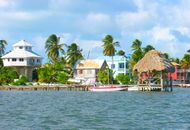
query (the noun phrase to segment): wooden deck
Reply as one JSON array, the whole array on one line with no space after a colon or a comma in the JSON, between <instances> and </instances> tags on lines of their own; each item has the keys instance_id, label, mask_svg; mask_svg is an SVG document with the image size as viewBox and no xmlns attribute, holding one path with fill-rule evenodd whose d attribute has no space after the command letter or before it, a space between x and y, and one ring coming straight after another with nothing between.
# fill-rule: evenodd
<instances>
[{"instance_id":1,"label":"wooden deck","mask_svg":"<svg viewBox=\"0 0 190 130\"><path fill-rule=\"evenodd\" d=\"M68 90L83 91L88 91L90 87L91 87L93 86L81 85L74 85L70 86L72 85L57 86L42 86L38 85L40 86L0 86L0 90L16 90L25 91L23 90L30 91L35 91L40 90L44 91L57 90L55 91L64 90Z\"/></svg>"}]
</instances>

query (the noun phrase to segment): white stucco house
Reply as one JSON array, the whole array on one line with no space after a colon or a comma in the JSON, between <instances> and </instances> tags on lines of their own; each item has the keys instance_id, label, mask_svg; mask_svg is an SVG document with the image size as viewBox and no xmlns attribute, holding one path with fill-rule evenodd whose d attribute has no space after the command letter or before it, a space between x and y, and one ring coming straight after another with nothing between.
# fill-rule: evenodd
<instances>
[{"instance_id":1,"label":"white stucco house","mask_svg":"<svg viewBox=\"0 0 190 130\"><path fill-rule=\"evenodd\" d=\"M3 56L1 57L3 61L4 66L11 67L12 67L16 70L19 75L24 75L28 77L30 82L31 80L32 82L32 74L34 69L40 67L42 63L42 57L37 54L36 53L32 51L32 45L26 41L25 40L21 40L13 45L13 50L9 52Z\"/></svg>"}]
</instances>

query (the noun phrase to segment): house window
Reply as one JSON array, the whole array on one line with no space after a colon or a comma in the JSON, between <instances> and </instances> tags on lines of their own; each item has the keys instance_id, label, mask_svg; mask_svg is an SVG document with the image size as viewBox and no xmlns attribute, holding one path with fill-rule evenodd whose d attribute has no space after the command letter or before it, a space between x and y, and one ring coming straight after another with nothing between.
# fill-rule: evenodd
<instances>
[{"instance_id":1,"label":"house window","mask_svg":"<svg viewBox=\"0 0 190 130\"><path fill-rule=\"evenodd\" d=\"M115 68L115 64L111 64L111 69L114 69Z\"/></svg>"},{"instance_id":2,"label":"house window","mask_svg":"<svg viewBox=\"0 0 190 130\"><path fill-rule=\"evenodd\" d=\"M87 70L87 74L92 74L92 70Z\"/></svg>"},{"instance_id":3,"label":"house window","mask_svg":"<svg viewBox=\"0 0 190 130\"><path fill-rule=\"evenodd\" d=\"M23 49L22 45L21 47L20 45L19 49Z\"/></svg>"},{"instance_id":4,"label":"house window","mask_svg":"<svg viewBox=\"0 0 190 130\"><path fill-rule=\"evenodd\" d=\"M78 74L82 74L83 72L83 70L78 70Z\"/></svg>"},{"instance_id":5,"label":"house window","mask_svg":"<svg viewBox=\"0 0 190 130\"><path fill-rule=\"evenodd\" d=\"M13 59L11 60L15 62L16 60L16 58L11 58Z\"/></svg>"},{"instance_id":6,"label":"house window","mask_svg":"<svg viewBox=\"0 0 190 130\"><path fill-rule=\"evenodd\" d=\"M7 60L10 61L10 59Z\"/></svg>"},{"instance_id":7,"label":"house window","mask_svg":"<svg viewBox=\"0 0 190 130\"><path fill-rule=\"evenodd\" d=\"M23 58L19 58L19 61L22 62L25 60Z\"/></svg>"},{"instance_id":8,"label":"house window","mask_svg":"<svg viewBox=\"0 0 190 130\"><path fill-rule=\"evenodd\" d=\"M124 68L124 63L119 63L119 68Z\"/></svg>"},{"instance_id":9,"label":"house window","mask_svg":"<svg viewBox=\"0 0 190 130\"><path fill-rule=\"evenodd\" d=\"M37 60L38 64L40 61L38 58Z\"/></svg>"}]
</instances>

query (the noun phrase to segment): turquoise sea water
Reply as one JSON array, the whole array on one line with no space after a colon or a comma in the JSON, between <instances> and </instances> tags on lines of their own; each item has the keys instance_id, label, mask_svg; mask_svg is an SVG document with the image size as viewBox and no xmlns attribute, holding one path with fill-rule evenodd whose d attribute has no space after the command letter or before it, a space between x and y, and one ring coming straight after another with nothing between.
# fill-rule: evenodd
<instances>
[{"instance_id":1,"label":"turquoise sea water","mask_svg":"<svg viewBox=\"0 0 190 130\"><path fill-rule=\"evenodd\" d=\"M75 130L82 129L80 130L92 129L109 130L130 129L153 129L162 129L166 130L171 129L190 129L190 89L185 89L175 88L173 92L113 92L101 93L82 91L0 91L0 130L60 130L64 129L68 130L71 129Z\"/></svg>"}]
</instances>

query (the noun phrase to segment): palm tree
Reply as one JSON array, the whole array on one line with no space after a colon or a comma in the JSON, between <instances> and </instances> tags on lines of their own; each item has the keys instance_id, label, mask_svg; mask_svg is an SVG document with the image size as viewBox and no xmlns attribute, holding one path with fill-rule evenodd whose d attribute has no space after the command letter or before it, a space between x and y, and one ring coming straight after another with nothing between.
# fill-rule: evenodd
<instances>
[{"instance_id":1,"label":"palm tree","mask_svg":"<svg viewBox=\"0 0 190 130\"><path fill-rule=\"evenodd\" d=\"M68 48L66 54L65 58L68 64L70 64L71 68L74 68L74 66L78 60L82 60L83 59L82 50L83 49L79 49L81 48L75 43L72 43L71 45L66 48Z\"/></svg>"},{"instance_id":2,"label":"palm tree","mask_svg":"<svg viewBox=\"0 0 190 130\"><path fill-rule=\"evenodd\" d=\"M134 65L143 57L143 52L141 47L142 43L140 40L136 39L137 40L133 41L131 48L132 48L133 54L131 56L130 64L133 70Z\"/></svg>"},{"instance_id":3,"label":"palm tree","mask_svg":"<svg viewBox=\"0 0 190 130\"><path fill-rule=\"evenodd\" d=\"M185 54L181 61L181 66L184 70L184 74L187 81L188 73L185 71L190 68L190 54ZM185 81L185 80L184 79L184 81Z\"/></svg>"},{"instance_id":4,"label":"palm tree","mask_svg":"<svg viewBox=\"0 0 190 130\"><path fill-rule=\"evenodd\" d=\"M5 47L7 44L8 43L4 40L0 40L0 58L5 52Z\"/></svg>"},{"instance_id":5,"label":"palm tree","mask_svg":"<svg viewBox=\"0 0 190 130\"><path fill-rule=\"evenodd\" d=\"M118 41L114 41L113 37L111 35L107 35L102 39L104 40L102 40L104 44L102 45L103 47L103 52L104 56L111 56L112 57L112 61L111 70L112 68L114 63L112 62L114 62L113 58L115 55L116 51L116 47L120 46L119 45L119 42Z\"/></svg>"},{"instance_id":6,"label":"palm tree","mask_svg":"<svg viewBox=\"0 0 190 130\"><path fill-rule=\"evenodd\" d=\"M64 51L63 46L66 44L60 44L60 37L58 37L54 34L53 34L51 35L50 35L46 41L45 46L46 52L48 55L48 57L52 63L54 63L59 60L60 53L64 54Z\"/></svg>"},{"instance_id":7,"label":"palm tree","mask_svg":"<svg viewBox=\"0 0 190 130\"><path fill-rule=\"evenodd\" d=\"M147 45L147 46L143 48L143 51L144 55L151 50L155 50L155 48L151 45Z\"/></svg>"},{"instance_id":8,"label":"palm tree","mask_svg":"<svg viewBox=\"0 0 190 130\"><path fill-rule=\"evenodd\" d=\"M117 55L121 56L125 56L125 51L121 50L120 49L117 53Z\"/></svg>"},{"instance_id":9,"label":"palm tree","mask_svg":"<svg viewBox=\"0 0 190 130\"><path fill-rule=\"evenodd\" d=\"M112 65L113 63L113 58L115 55L116 51L116 47L118 47L119 46L119 42L118 41L114 42L114 40L112 36L110 35L106 35L103 40L102 40L104 44L103 45L103 54L106 56L111 56L112 58Z\"/></svg>"},{"instance_id":10,"label":"palm tree","mask_svg":"<svg viewBox=\"0 0 190 130\"><path fill-rule=\"evenodd\" d=\"M0 66L3 66L3 62L1 58L1 57L5 52L5 47L7 44L8 43L4 40L0 40Z\"/></svg>"}]
</instances>

